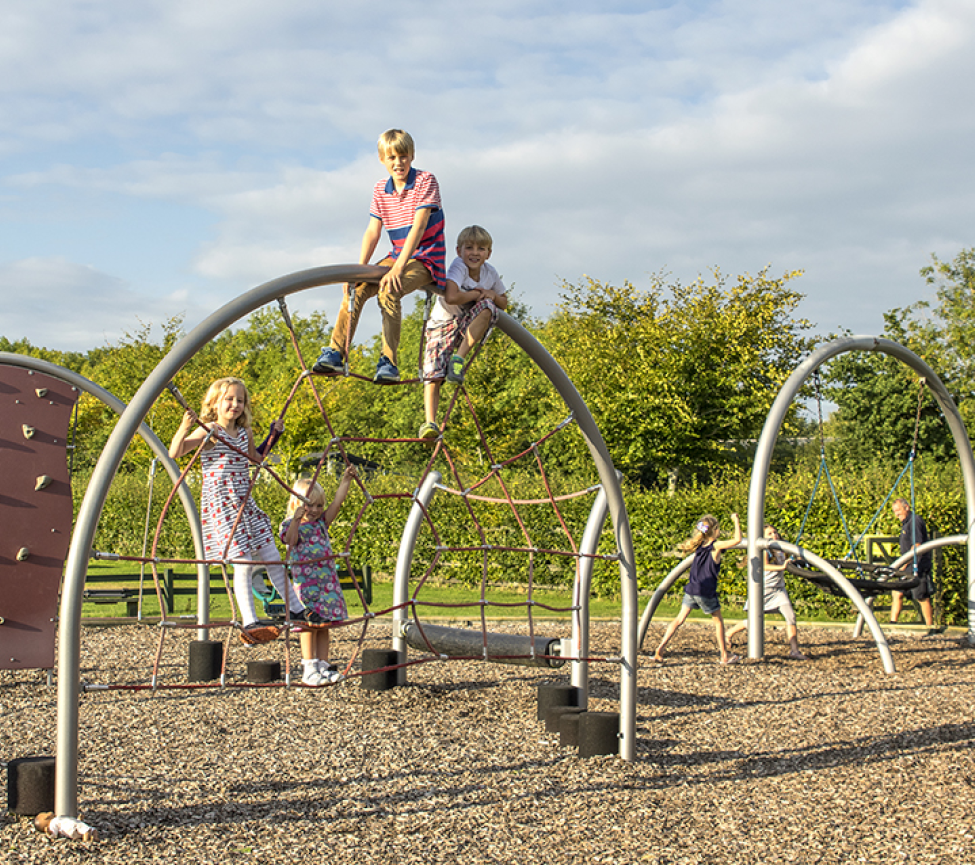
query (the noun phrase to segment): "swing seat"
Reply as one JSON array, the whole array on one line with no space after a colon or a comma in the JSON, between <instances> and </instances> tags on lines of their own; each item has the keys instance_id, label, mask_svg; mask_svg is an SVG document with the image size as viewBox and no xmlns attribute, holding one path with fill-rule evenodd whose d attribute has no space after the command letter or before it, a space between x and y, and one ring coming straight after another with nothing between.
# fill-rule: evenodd
<instances>
[{"instance_id":1,"label":"swing seat","mask_svg":"<svg viewBox=\"0 0 975 865\"><path fill-rule=\"evenodd\" d=\"M852 571L861 575L869 574L871 577L859 576L848 578L850 583L866 598L889 594L894 591L907 592L916 587L920 582L920 578L902 570L897 570L887 565L879 564L870 564L848 560L826 560L840 571ZM838 597L845 597L844 593L829 575L815 568L803 559L787 561L786 568L787 572L811 582L825 592Z\"/></svg>"}]
</instances>

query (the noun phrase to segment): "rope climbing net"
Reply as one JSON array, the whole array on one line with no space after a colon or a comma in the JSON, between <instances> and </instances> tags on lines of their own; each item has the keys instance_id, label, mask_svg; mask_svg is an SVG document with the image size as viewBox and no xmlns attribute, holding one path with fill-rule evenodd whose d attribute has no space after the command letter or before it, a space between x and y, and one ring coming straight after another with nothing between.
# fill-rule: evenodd
<instances>
[{"instance_id":1,"label":"rope climbing net","mask_svg":"<svg viewBox=\"0 0 975 865\"><path fill-rule=\"evenodd\" d=\"M618 658L553 655L550 641L536 640L540 615L570 617L577 623L584 610L577 594L564 606L539 601L539 589L550 584L552 571L576 574L582 562L618 561L619 553L583 549L579 536L599 487L598 482L563 490L564 478L551 472L546 453L557 440L563 447L575 420L571 413L533 436L529 444L508 455L497 452L479 417L479 408L492 397L487 387L477 388L477 376L455 386L445 401L441 434L432 443L415 437L376 437L339 429L330 405L339 388L344 399L368 400L374 392L372 380L351 372L323 376L312 372L305 358L285 300L276 299L290 339L298 372L274 416L284 425L295 407L309 400L323 431L324 448L309 467L312 482L327 476L336 464L341 468L363 462L352 451L359 447L381 449L388 464L422 466L396 478L360 470L352 480L358 494L345 501L347 529L333 534L334 556L349 574L362 611L359 616L320 625L291 621L286 601L283 627L286 670L290 674L290 635L294 628L353 628L355 647L345 666L344 676L371 673L352 669L372 635L371 623L401 611L409 616L418 636L411 644L422 652L399 661L404 666L446 659L424 617L448 608L477 611L480 652L449 657L519 663L547 662L553 667L568 660L620 662ZM228 684L225 675L231 637L242 628L229 570L233 566L264 565L268 562L232 557L229 547L250 499L266 479L281 491L281 502L295 493L294 478L273 467L274 438L257 461L226 437L218 425L196 421L207 431L161 508L149 550L136 557L95 552L94 557L127 560L150 566L162 617L151 687L160 687L158 672L167 631L177 628L227 628L220 685ZM248 492L239 505L230 535L218 560L165 556L162 549L163 530L180 484L187 483L198 468L203 447L216 437L251 464ZM418 512L419 521L407 599L373 610L362 584L363 555L359 541L377 507L397 513ZM165 565L193 565L219 568L230 605L230 619L191 623L168 614L160 574ZM477 595L458 601L425 601L422 590L437 581L446 582L460 559L479 573ZM501 609L522 608L529 641L523 645L491 646L488 620ZM524 600L500 601L490 597L498 582L521 583ZM191 408L172 381L167 390L185 411ZM472 352L468 367L473 370L490 332ZM431 502L418 493L432 482L437 496ZM323 559L286 560L287 566L322 563ZM532 477L532 496L522 495L525 476ZM423 383L417 377L397 384L405 388ZM410 459L397 460L395 454L409 449ZM452 436L452 429L462 428L467 434ZM353 498L361 501L353 515ZM203 683L189 687L218 687Z\"/></svg>"}]
</instances>

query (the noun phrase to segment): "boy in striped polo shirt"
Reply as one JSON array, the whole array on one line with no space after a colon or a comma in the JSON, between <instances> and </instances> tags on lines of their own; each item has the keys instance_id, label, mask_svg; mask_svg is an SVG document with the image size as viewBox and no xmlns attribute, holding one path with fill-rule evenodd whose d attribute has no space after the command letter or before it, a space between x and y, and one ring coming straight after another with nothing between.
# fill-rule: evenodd
<instances>
[{"instance_id":1,"label":"boy in striped polo shirt","mask_svg":"<svg viewBox=\"0 0 975 865\"><path fill-rule=\"evenodd\" d=\"M381 135L378 142L379 158L390 175L389 180L377 182L374 188L369 223L362 239L359 264L368 264L386 228L393 250L377 265L390 268L378 284L364 283L355 285L353 307L350 314L347 301L342 303L330 340L313 367L316 373L343 373L349 347L365 302L377 294L382 315L382 352L374 378L377 383L398 382L397 356L402 319L401 300L407 294L430 285L443 286L445 261L444 222L438 183L433 174L412 167L415 151L413 139L404 130L390 129ZM346 299L354 286L347 284L345 288Z\"/></svg>"}]
</instances>

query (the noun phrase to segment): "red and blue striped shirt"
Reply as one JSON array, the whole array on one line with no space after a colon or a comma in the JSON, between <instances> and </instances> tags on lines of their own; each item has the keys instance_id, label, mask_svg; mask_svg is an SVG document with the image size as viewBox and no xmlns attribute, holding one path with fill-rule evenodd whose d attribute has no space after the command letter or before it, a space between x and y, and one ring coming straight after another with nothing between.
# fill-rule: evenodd
<instances>
[{"instance_id":1,"label":"red and blue striped shirt","mask_svg":"<svg viewBox=\"0 0 975 865\"><path fill-rule=\"evenodd\" d=\"M438 183L434 175L428 172L411 168L403 192L397 193L392 178L375 184L370 214L383 224L394 247L388 257L397 258L412 227L416 211L428 207L431 211L426 228L412 256L429 270L438 286L443 287L445 279L445 260L444 219Z\"/></svg>"}]
</instances>

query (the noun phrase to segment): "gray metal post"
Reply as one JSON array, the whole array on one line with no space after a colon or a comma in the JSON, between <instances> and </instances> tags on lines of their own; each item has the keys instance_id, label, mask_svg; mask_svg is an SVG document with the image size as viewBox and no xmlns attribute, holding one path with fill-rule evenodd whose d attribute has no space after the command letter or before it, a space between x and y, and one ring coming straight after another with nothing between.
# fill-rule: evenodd
<instances>
[{"instance_id":1,"label":"gray metal post","mask_svg":"<svg viewBox=\"0 0 975 865\"><path fill-rule=\"evenodd\" d=\"M392 642L393 650L399 653L405 660L408 650L408 644L403 630L408 618L408 612L405 606L409 599L409 581L412 561L418 535L424 521L424 512L428 508L442 476L437 471L431 471L423 481L416 495L404 528L398 552L394 580L393 604L396 608L393 613ZM406 668L401 666L396 672L397 686L405 685L407 681Z\"/></svg>"},{"instance_id":2,"label":"gray metal post","mask_svg":"<svg viewBox=\"0 0 975 865\"><path fill-rule=\"evenodd\" d=\"M791 403L808 377L822 364L833 357L849 351L878 351L900 360L925 379L948 423L957 449L966 493L967 526L971 527L975 518L975 459L964 423L950 395L938 376L920 357L896 342L872 336L851 336L835 340L819 348L793 372L784 384L770 410L758 443L749 487L747 529L749 572L748 596L749 604L748 649L750 658L761 658L764 654L764 635L763 570L758 542L763 532L765 499L769 468L777 436ZM975 642L975 537L970 533L968 539L968 592L969 642Z\"/></svg>"},{"instance_id":3,"label":"gray metal post","mask_svg":"<svg viewBox=\"0 0 975 865\"><path fill-rule=\"evenodd\" d=\"M157 366L139 389L115 426L96 465L77 517L67 560L60 608L57 754L55 808L59 816L77 817L77 785L79 700L80 624L86 566L100 515L112 481L126 449L157 398L176 374L196 353L225 329L255 310L279 297L309 288L334 283L378 281L385 272L383 268L349 265L310 269L268 282L232 300L207 318L176 344Z\"/></svg>"},{"instance_id":4,"label":"gray metal post","mask_svg":"<svg viewBox=\"0 0 975 865\"><path fill-rule=\"evenodd\" d=\"M621 619L620 756L629 762L635 759L635 738L638 654L637 641L638 593L631 531L620 482L603 438L585 402L560 366L536 339L516 321L502 312L496 326L522 348L548 378L571 411L593 457L607 501L614 528L616 548L619 553L622 604Z\"/></svg>"},{"instance_id":5,"label":"gray metal post","mask_svg":"<svg viewBox=\"0 0 975 865\"><path fill-rule=\"evenodd\" d=\"M580 544L576 579L573 590L573 606L578 608L573 613L572 625L571 652L572 656L580 658L588 657L590 649L590 596L594 561L592 557L598 550L599 540L608 511L608 501L604 491L601 487L593 503ZM585 708L588 704L589 667L586 661L572 661L571 684L580 689L580 706Z\"/></svg>"},{"instance_id":6,"label":"gray metal post","mask_svg":"<svg viewBox=\"0 0 975 865\"><path fill-rule=\"evenodd\" d=\"M879 651L885 672L894 673L895 667L886 638L876 619L872 610L859 592L837 568L826 560L806 549L783 541L774 541L767 544L769 549L780 550L790 555L802 558L829 575L851 601L870 629Z\"/></svg>"}]
</instances>

